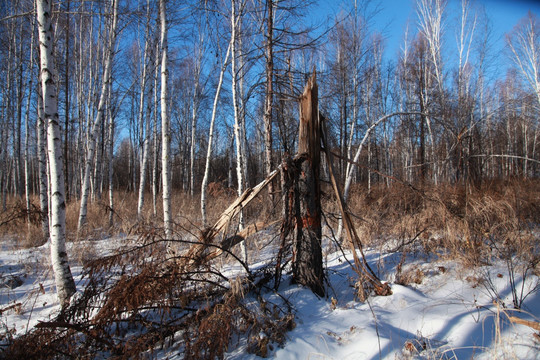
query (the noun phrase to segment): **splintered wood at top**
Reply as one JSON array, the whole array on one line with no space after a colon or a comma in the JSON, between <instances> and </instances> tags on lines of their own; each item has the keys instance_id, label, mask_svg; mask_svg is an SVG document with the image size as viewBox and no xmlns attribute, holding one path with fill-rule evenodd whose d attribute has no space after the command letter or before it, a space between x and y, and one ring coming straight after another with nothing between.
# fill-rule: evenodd
<instances>
[{"instance_id":1,"label":"splintered wood at top","mask_svg":"<svg viewBox=\"0 0 540 360\"><path fill-rule=\"evenodd\" d=\"M301 109L300 114L298 154L307 154L311 160L313 169L316 170L317 176L320 160L320 129L318 117L318 87L316 83L316 74L314 73L309 79L306 85L300 101L300 105Z\"/></svg>"},{"instance_id":2,"label":"splintered wood at top","mask_svg":"<svg viewBox=\"0 0 540 360\"><path fill-rule=\"evenodd\" d=\"M300 99L300 117L297 161L296 166L299 173L295 175L295 197L298 202L295 207L296 227L294 245L295 256L293 262L293 282L309 287L317 295L324 296L325 292L324 285L324 274L322 258L321 237L322 237L321 220L320 182L319 175L321 145L318 106L318 88L316 82L316 75L315 70L307 83Z\"/></svg>"}]
</instances>

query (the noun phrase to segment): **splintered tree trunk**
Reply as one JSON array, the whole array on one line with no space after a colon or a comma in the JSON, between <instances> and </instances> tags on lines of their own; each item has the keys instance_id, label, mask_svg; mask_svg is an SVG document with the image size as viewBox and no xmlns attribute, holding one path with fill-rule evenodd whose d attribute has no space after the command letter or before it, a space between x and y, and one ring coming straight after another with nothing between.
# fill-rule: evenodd
<instances>
[{"instance_id":1,"label":"splintered tree trunk","mask_svg":"<svg viewBox=\"0 0 540 360\"><path fill-rule=\"evenodd\" d=\"M51 213L51 226L50 230L51 242L50 246L51 252L51 260L59 300L63 307L77 289L70 270L65 244L65 216L64 183L62 168L62 155L61 138L58 114L56 84L53 76L54 72L53 40L54 32L51 20L52 9L50 0L37 0L37 20L39 28L39 33L41 76L41 82L44 111L44 118L48 124L47 139L50 175Z\"/></svg>"},{"instance_id":2,"label":"splintered tree trunk","mask_svg":"<svg viewBox=\"0 0 540 360\"><path fill-rule=\"evenodd\" d=\"M295 257L293 265L293 281L297 283L308 287L319 296L324 296L324 288L323 284L324 276L322 260L321 237L321 210L319 172L321 142L318 109L318 90L314 73L306 85L300 101L300 120L298 152L299 156L296 167L299 171L298 175L296 192L297 204L297 217L295 244Z\"/></svg>"}]
</instances>

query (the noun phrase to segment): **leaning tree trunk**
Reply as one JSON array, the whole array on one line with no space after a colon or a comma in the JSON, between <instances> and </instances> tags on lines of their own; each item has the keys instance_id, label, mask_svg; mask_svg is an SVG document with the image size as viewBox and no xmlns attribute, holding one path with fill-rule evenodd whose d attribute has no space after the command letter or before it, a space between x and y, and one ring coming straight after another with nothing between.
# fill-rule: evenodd
<instances>
[{"instance_id":1,"label":"leaning tree trunk","mask_svg":"<svg viewBox=\"0 0 540 360\"><path fill-rule=\"evenodd\" d=\"M222 87L224 75L228 64L228 60L231 48L232 39L229 43L225 57L221 68L217 87L216 92L214 99L210 123L209 136L208 141L208 145L205 163L205 169L203 178L201 186L201 214L203 226L207 227L207 213L206 209L207 201L206 196L210 170L210 164L212 153L215 120L216 118L218 102L219 102L219 97Z\"/></svg>"},{"instance_id":2,"label":"leaning tree trunk","mask_svg":"<svg viewBox=\"0 0 540 360\"><path fill-rule=\"evenodd\" d=\"M308 286L313 292L320 296L324 296L325 291L323 286L324 276L322 258L321 238L322 234L321 225L321 210L319 172L321 141L318 108L318 90L314 73L306 85L300 101L300 121L298 153L299 157L296 161L296 167L299 172L297 176L296 203L297 212L296 216L295 257L293 264L293 281L302 285Z\"/></svg>"},{"instance_id":3,"label":"leaning tree trunk","mask_svg":"<svg viewBox=\"0 0 540 360\"><path fill-rule=\"evenodd\" d=\"M50 231L51 239L51 261L54 273L58 297L63 307L76 290L76 286L71 273L65 246L65 216L64 181L62 167L62 151L60 130L57 107L57 94L55 80L53 76L54 70L53 43L54 32L51 21L51 0L37 0L37 18L39 29L39 35L41 70L41 82L44 111L44 117L48 124L48 131L47 138L50 174L51 200L51 227Z\"/></svg>"}]
</instances>

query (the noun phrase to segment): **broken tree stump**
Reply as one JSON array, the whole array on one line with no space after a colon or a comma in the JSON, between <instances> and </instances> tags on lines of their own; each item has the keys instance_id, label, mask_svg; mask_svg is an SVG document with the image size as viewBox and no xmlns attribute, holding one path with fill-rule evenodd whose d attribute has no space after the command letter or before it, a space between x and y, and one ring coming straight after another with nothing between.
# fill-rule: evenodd
<instances>
[{"instance_id":1,"label":"broken tree stump","mask_svg":"<svg viewBox=\"0 0 540 360\"><path fill-rule=\"evenodd\" d=\"M316 82L316 74L314 73L306 85L300 100L300 120L298 154L294 162L295 180L294 192L295 206L291 210L296 220L295 233L293 247L294 254L293 265L293 282L309 287L317 295L324 296L324 275L322 257L321 238L322 234L321 225L321 209L319 171L321 143L318 108L318 90Z\"/></svg>"}]
</instances>

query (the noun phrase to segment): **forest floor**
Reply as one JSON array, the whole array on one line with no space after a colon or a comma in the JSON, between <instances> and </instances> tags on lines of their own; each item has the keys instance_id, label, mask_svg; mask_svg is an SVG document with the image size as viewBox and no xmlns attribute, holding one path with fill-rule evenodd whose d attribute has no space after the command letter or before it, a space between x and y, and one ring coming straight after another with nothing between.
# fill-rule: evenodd
<instances>
[{"instance_id":1,"label":"forest floor","mask_svg":"<svg viewBox=\"0 0 540 360\"><path fill-rule=\"evenodd\" d=\"M98 201L89 208L88 231L76 240L77 201L67 205L68 256L78 290L68 307L60 309L55 291L48 244L41 243L39 215L28 224L23 204L13 200L9 211L0 214L0 298L0 358L63 358L250 359L264 358L293 359L540 359L540 181L495 182L476 188L451 185L417 188L397 184L366 189L360 186L352 189L348 206L370 267L393 290L390 296L376 296L363 276L352 270L352 255L345 243L335 242L338 214L333 196L323 195L323 251L326 297L320 299L307 289L291 283L292 241L280 242L280 207L261 195L244 209L247 228L260 221L268 224L247 236L249 262L242 264L238 245L229 250L216 234L203 230L198 217L198 199L176 192L173 201L177 212L173 240L165 239L160 219L148 214L141 219L136 216L136 195L118 192L113 227L108 227L109 209ZM223 189L211 193L211 221L216 221L236 197ZM230 222L222 239L235 238L238 223Z\"/></svg>"},{"instance_id":2,"label":"forest floor","mask_svg":"<svg viewBox=\"0 0 540 360\"><path fill-rule=\"evenodd\" d=\"M286 274L277 292L269 291L261 294L269 304L285 298L294 313L294 329L285 333L285 340L281 345L270 343L266 353L258 354L280 359L540 359L540 342L538 332L527 326L510 321L512 316L538 323L540 316L539 277L532 272L522 276L514 269L513 275L505 262L497 261L485 266L465 267L457 261L451 261L420 251L387 251L388 244L384 247L366 249L366 259L381 279L390 283L393 294L385 297L370 297L363 302L356 299L354 286L356 275L347 261L352 261L349 253L331 251L325 255L327 282L327 298L319 298L305 288L290 284ZM14 241L5 240L0 243L0 339L3 346L12 339L29 331L40 322L53 320L59 311L50 264L48 244L21 250ZM109 254L133 241L125 236L98 240L70 242L68 248L73 274L81 292L86 281L81 279L81 273L88 260ZM245 336L232 337L224 357L228 359L256 359L260 357L249 352ZM182 345L178 343L148 354L152 359L183 359ZM230 262L222 265L223 274L230 275L242 271L239 267ZM271 249L259 253L260 260L272 255ZM520 302L521 310L514 309L514 301Z\"/></svg>"}]
</instances>

